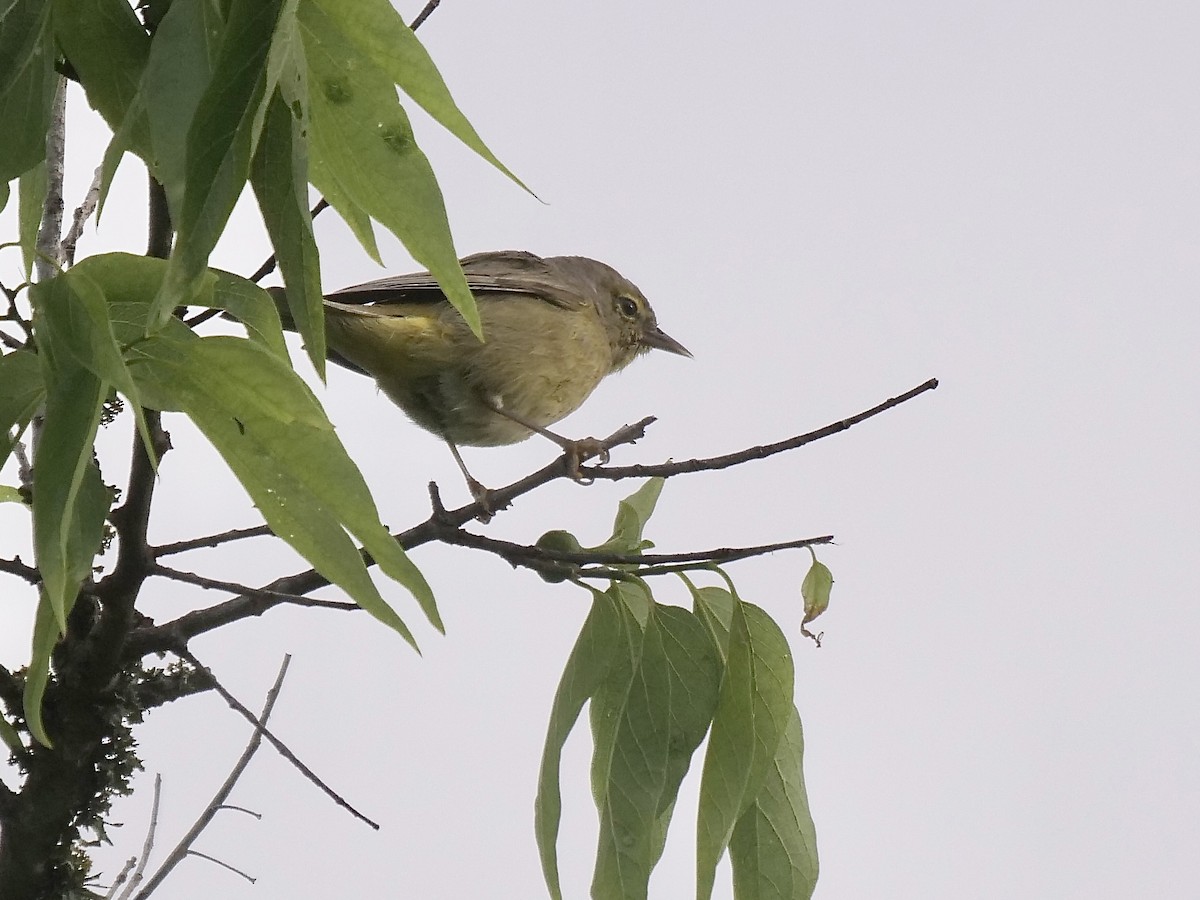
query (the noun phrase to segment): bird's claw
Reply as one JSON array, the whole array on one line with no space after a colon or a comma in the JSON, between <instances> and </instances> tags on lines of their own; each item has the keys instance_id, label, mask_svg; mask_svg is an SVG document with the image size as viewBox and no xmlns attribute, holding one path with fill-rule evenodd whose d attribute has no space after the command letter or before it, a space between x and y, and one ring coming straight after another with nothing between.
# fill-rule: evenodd
<instances>
[{"instance_id":1,"label":"bird's claw","mask_svg":"<svg viewBox=\"0 0 1200 900\"><path fill-rule=\"evenodd\" d=\"M595 457L602 466L610 461L610 453L606 445L598 439L590 437L570 442L565 446L567 461L567 474L575 481L582 484L590 484L594 479L585 477L580 470L582 463Z\"/></svg>"}]
</instances>

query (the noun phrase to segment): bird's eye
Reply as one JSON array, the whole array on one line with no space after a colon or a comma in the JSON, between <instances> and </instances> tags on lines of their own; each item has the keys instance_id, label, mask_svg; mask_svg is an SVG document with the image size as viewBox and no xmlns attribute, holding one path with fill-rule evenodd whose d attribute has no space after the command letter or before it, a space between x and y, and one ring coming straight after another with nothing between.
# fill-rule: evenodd
<instances>
[{"instance_id":1,"label":"bird's eye","mask_svg":"<svg viewBox=\"0 0 1200 900\"><path fill-rule=\"evenodd\" d=\"M639 310L639 304L633 299L626 296L622 296L617 298L617 307L621 314L627 318L633 319L637 317Z\"/></svg>"}]
</instances>

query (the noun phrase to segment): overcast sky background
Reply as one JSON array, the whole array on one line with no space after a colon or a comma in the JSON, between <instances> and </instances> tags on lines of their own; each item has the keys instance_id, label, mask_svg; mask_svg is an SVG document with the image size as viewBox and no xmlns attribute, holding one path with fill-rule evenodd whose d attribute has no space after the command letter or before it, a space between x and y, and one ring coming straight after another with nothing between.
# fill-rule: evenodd
<instances>
[{"instance_id":1,"label":"overcast sky background","mask_svg":"<svg viewBox=\"0 0 1200 900\"><path fill-rule=\"evenodd\" d=\"M648 534L667 552L835 533L838 545L820 552L837 579L820 650L798 636L803 552L730 565L743 597L767 608L793 637L808 786L821 854L820 898L1194 897L1200 820L1200 612L1195 579L1200 497L1200 311L1200 8L1194 1L1116 2L597 2L446 0L419 33L484 140L546 201L539 204L420 118L417 133L439 172L460 252L511 248L603 258L638 284L694 361L658 353L609 381L560 430L601 435L650 413L660 418L643 442L614 454L616 464L720 453L814 429L938 376L939 390L816 446L739 469L670 480ZM423 658L367 616L285 608L194 642L194 650L247 705L257 709L285 651L295 658L271 727L338 791L385 827L377 834L336 808L270 750L262 749L231 800L264 816L223 813L195 846L259 878L256 887L201 859L187 860L156 897L544 897L532 831L532 804L547 710L589 598L471 551L431 546L413 554L436 589L449 635L434 635L400 587L384 583L386 595L418 630ZM156 862L199 812L241 751L250 728L211 695L156 712L138 733L147 769L133 798L117 806L116 848L101 855L109 875L142 846L154 771L164 776ZM395 529L425 519L429 478L453 505L468 499L449 454L358 376L335 370L320 395ZM167 418L176 449L165 458L151 539L162 543L258 522L250 503L182 420ZM523 499L486 533L525 542L561 526L596 544L630 485L558 483ZM568 897L586 897L596 834L586 775L588 740L570 743L561 855ZM303 567L291 552L261 541L172 560L204 574L257 584ZM142 175L127 161L98 235L90 231L79 252L145 249ZM686 787L651 897L690 897L696 777ZM330 289L383 275L330 213L318 220L325 283ZM551 460L555 448L533 440L512 448L464 451L479 479L499 486ZM249 275L270 249L247 203L213 263ZM77 205L107 139L81 115L72 120L69 206ZM26 659L31 602L9 583L0 615L0 658L12 666ZM142 608L160 622L220 596L155 581ZM104 435L109 480L123 476L128 425ZM0 506L3 554L27 526L20 509ZM392 240L381 241L389 270L415 268ZM4 256L0 281L18 282L16 256ZM686 603L681 587L665 580L659 599Z\"/></svg>"}]
</instances>

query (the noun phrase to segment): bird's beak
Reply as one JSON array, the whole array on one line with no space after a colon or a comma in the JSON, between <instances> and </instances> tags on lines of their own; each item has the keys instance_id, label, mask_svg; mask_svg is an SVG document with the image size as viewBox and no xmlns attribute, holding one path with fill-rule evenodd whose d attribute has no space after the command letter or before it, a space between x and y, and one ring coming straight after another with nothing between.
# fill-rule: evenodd
<instances>
[{"instance_id":1,"label":"bird's beak","mask_svg":"<svg viewBox=\"0 0 1200 900\"><path fill-rule=\"evenodd\" d=\"M693 354L680 343L655 325L642 335L640 342L643 346L662 350L691 358Z\"/></svg>"}]
</instances>

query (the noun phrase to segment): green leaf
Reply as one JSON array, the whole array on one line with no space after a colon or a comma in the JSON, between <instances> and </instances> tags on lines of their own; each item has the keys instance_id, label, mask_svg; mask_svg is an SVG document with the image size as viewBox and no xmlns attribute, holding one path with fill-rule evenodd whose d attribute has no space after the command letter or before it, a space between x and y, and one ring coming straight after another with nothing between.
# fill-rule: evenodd
<instances>
[{"instance_id":1,"label":"green leaf","mask_svg":"<svg viewBox=\"0 0 1200 900\"><path fill-rule=\"evenodd\" d=\"M647 523L654 510L665 480L659 476L648 480L631 495L620 502L614 524L612 535L605 543L593 549L597 552L627 554L636 553L654 544L643 540L642 534Z\"/></svg>"},{"instance_id":2,"label":"green leaf","mask_svg":"<svg viewBox=\"0 0 1200 900\"><path fill-rule=\"evenodd\" d=\"M36 245L38 232L42 218L48 186L46 164L44 160L22 174L18 183L18 232L24 266L24 274L27 281L31 278L37 253Z\"/></svg>"},{"instance_id":3,"label":"green leaf","mask_svg":"<svg viewBox=\"0 0 1200 900\"><path fill-rule=\"evenodd\" d=\"M26 672L23 697L24 714L31 734L38 742L47 747L53 746L44 726L42 718L42 700L49 677L50 658L60 634L53 605L44 590L40 593L32 636L31 661Z\"/></svg>"},{"instance_id":4,"label":"green leaf","mask_svg":"<svg viewBox=\"0 0 1200 900\"><path fill-rule=\"evenodd\" d=\"M276 356L248 339L220 336L199 338L174 319L165 329L130 349L130 364L149 406L185 411L217 449L256 503L274 532L298 550L326 578L342 587L361 606L416 645L411 632L379 593L346 530L359 539L385 573L409 589L437 629L443 627L427 582L382 525L368 490L313 395L290 367Z\"/></svg>"},{"instance_id":5,"label":"green leaf","mask_svg":"<svg viewBox=\"0 0 1200 900\"><path fill-rule=\"evenodd\" d=\"M554 698L541 763L535 807L535 833L544 876L551 898L561 900L562 893L559 879L556 844L561 812L560 773L563 747L584 705L608 676L610 670L617 661L625 639L622 635L622 613L614 596L592 589L592 607L567 661Z\"/></svg>"},{"instance_id":6,"label":"green leaf","mask_svg":"<svg viewBox=\"0 0 1200 900\"><path fill-rule=\"evenodd\" d=\"M305 124L295 119L280 96L276 95L270 104L252 167L251 180L287 289L286 296L289 310L318 374L324 377L326 354L323 299L320 280L319 259L307 202L308 175L306 149L303 135Z\"/></svg>"},{"instance_id":7,"label":"green leaf","mask_svg":"<svg viewBox=\"0 0 1200 900\"><path fill-rule=\"evenodd\" d=\"M632 610L625 618L630 654L629 665L614 668L592 700L591 715L596 749L593 768L593 788L600 813L600 840L591 892L595 898L645 898L650 874L660 855L677 794L694 752L709 727L717 701L722 666L718 655L701 622L685 609L648 603L644 628L638 628ZM622 584L618 589L624 599L641 588Z\"/></svg>"},{"instance_id":8,"label":"green leaf","mask_svg":"<svg viewBox=\"0 0 1200 900\"><path fill-rule=\"evenodd\" d=\"M284 361L290 360L284 339L279 313L274 301L268 292L249 280L236 275L218 270L211 270L216 276L211 303L215 306L226 310L246 326L248 337Z\"/></svg>"},{"instance_id":9,"label":"green leaf","mask_svg":"<svg viewBox=\"0 0 1200 900\"><path fill-rule=\"evenodd\" d=\"M4 123L4 138L0 142L0 183L5 183L35 166L45 158L45 140L58 79L54 69L54 48L49 26L49 8L44 0L7 0L0 15L0 122Z\"/></svg>"},{"instance_id":10,"label":"green leaf","mask_svg":"<svg viewBox=\"0 0 1200 900\"><path fill-rule=\"evenodd\" d=\"M24 749L23 744L17 731L7 719L0 715L0 740L8 747L11 752L18 752Z\"/></svg>"},{"instance_id":11,"label":"green leaf","mask_svg":"<svg viewBox=\"0 0 1200 900\"><path fill-rule=\"evenodd\" d=\"M756 606L733 599L725 672L705 760L701 785L697 834L697 897L703 900L711 897L717 864L728 845L737 821L756 799L766 779L793 708L793 664L786 638L768 615ZM714 607L703 614L708 623L719 622L720 610ZM705 594L695 592L697 606L709 603Z\"/></svg>"},{"instance_id":12,"label":"green leaf","mask_svg":"<svg viewBox=\"0 0 1200 900\"><path fill-rule=\"evenodd\" d=\"M171 4L155 33L140 85L135 112L145 120L138 131L130 132L128 141L147 161L155 176L165 189L173 220L180 223L184 215L184 196L188 175L189 134L198 109L211 82L225 24L214 4L189 0Z\"/></svg>"},{"instance_id":13,"label":"green leaf","mask_svg":"<svg viewBox=\"0 0 1200 900\"><path fill-rule=\"evenodd\" d=\"M0 485L0 503L13 502L24 505L26 501L24 496L20 490L8 485Z\"/></svg>"},{"instance_id":14,"label":"green leaf","mask_svg":"<svg viewBox=\"0 0 1200 900\"><path fill-rule=\"evenodd\" d=\"M819 616L828 608L833 581L832 574L828 567L818 561L814 554L812 563L802 582L801 591L805 611L803 623L807 624Z\"/></svg>"},{"instance_id":15,"label":"green leaf","mask_svg":"<svg viewBox=\"0 0 1200 900\"><path fill-rule=\"evenodd\" d=\"M60 630L65 630L67 613L84 578L88 576L100 546L103 522L108 506L108 494L92 461L93 445L104 400L108 395L108 386L88 370L66 359L55 350L53 363L45 345L41 354L50 386L46 402L43 429L35 449L33 495L34 548L36 563L42 577L46 596Z\"/></svg>"},{"instance_id":16,"label":"green leaf","mask_svg":"<svg viewBox=\"0 0 1200 900\"><path fill-rule=\"evenodd\" d=\"M729 846L736 900L809 900L815 888L819 871L815 830L807 799L802 767L804 743L801 722L794 706L783 736L778 745L773 763L755 801L737 821Z\"/></svg>"},{"instance_id":17,"label":"green leaf","mask_svg":"<svg viewBox=\"0 0 1200 900\"><path fill-rule=\"evenodd\" d=\"M432 117L465 144L523 188L529 189L495 157L457 106L429 54L411 29L387 0L314 0L346 38L362 51Z\"/></svg>"},{"instance_id":18,"label":"green leaf","mask_svg":"<svg viewBox=\"0 0 1200 900\"><path fill-rule=\"evenodd\" d=\"M178 237L166 280L149 318L149 330L154 330L166 320L174 307L191 303L212 251L247 181L260 110L265 94L267 59L283 0L231 0L227 22L211 77L188 128L186 151L186 176L181 213L175 215Z\"/></svg>"},{"instance_id":19,"label":"green leaf","mask_svg":"<svg viewBox=\"0 0 1200 900\"><path fill-rule=\"evenodd\" d=\"M392 78L362 54L333 21L313 0L300 0L299 17L309 70L311 176L314 184L349 223L362 210L391 230L417 261L428 268L452 303L478 336L482 332L475 303L457 260L441 193L429 162L415 142L408 116L398 102Z\"/></svg>"},{"instance_id":20,"label":"green leaf","mask_svg":"<svg viewBox=\"0 0 1200 900\"><path fill-rule=\"evenodd\" d=\"M110 0L52 0L54 36L87 93L89 103L99 112L114 131L120 127L135 96L150 50L150 39L129 3Z\"/></svg>"},{"instance_id":21,"label":"green leaf","mask_svg":"<svg viewBox=\"0 0 1200 900\"><path fill-rule=\"evenodd\" d=\"M0 355L0 468L6 463L13 446L13 430L16 429L18 436L31 419L45 395L43 378L37 356L31 352L21 350Z\"/></svg>"}]
</instances>

